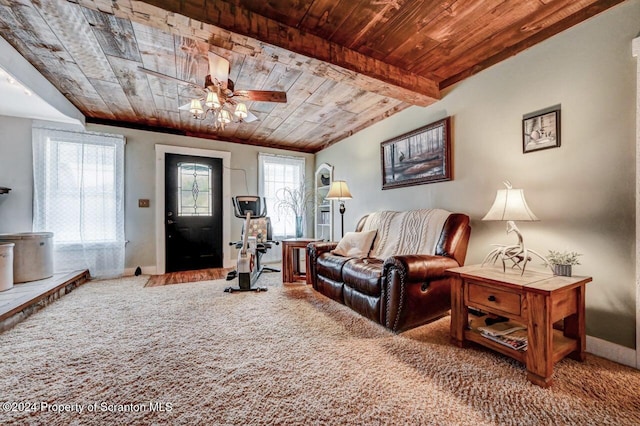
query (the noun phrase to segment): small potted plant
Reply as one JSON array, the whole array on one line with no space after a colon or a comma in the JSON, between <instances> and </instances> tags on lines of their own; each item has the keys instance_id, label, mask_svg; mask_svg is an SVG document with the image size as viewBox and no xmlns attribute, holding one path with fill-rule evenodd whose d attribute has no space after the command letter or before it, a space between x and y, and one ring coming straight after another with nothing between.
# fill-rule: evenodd
<instances>
[{"instance_id":1,"label":"small potted plant","mask_svg":"<svg viewBox=\"0 0 640 426\"><path fill-rule=\"evenodd\" d=\"M581 264L578 258L581 254L574 251L564 251L564 252L549 250L549 253L546 258L547 260L547 264L553 269L554 275L565 276L572 276L572 266Z\"/></svg>"}]
</instances>

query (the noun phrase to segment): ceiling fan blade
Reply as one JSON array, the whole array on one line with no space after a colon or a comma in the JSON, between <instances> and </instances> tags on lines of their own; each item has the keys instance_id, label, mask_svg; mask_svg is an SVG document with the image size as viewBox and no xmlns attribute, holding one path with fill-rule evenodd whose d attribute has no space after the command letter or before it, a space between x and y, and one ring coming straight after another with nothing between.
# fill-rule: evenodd
<instances>
[{"instance_id":1,"label":"ceiling fan blade","mask_svg":"<svg viewBox=\"0 0 640 426\"><path fill-rule=\"evenodd\" d=\"M230 68L230 64L228 60L214 53L209 51L208 53L209 63L209 73L213 82L217 81L221 84L223 88L227 88L227 82Z\"/></svg>"},{"instance_id":2,"label":"ceiling fan blade","mask_svg":"<svg viewBox=\"0 0 640 426\"><path fill-rule=\"evenodd\" d=\"M247 123L250 123L258 120L258 117L254 115L251 111L247 111L247 117L246 117L242 120Z\"/></svg>"},{"instance_id":3,"label":"ceiling fan blade","mask_svg":"<svg viewBox=\"0 0 640 426\"><path fill-rule=\"evenodd\" d=\"M233 92L234 97L239 97L248 99L252 101L276 102L281 103L286 103L287 101L286 92L280 91L273 91L251 90L238 90Z\"/></svg>"},{"instance_id":4,"label":"ceiling fan blade","mask_svg":"<svg viewBox=\"0 0 640 426\"><path fill-rule=\"evenodd\" d=\"M204 89L201 86L194 83L179 79L175 77L155 71L147 69L143 67L139 66L138 69L143 72L150 75L157 77L166 79L179 83L192 86L193 87L195 87L199 89Z\"/></svg>"}]
</instances>

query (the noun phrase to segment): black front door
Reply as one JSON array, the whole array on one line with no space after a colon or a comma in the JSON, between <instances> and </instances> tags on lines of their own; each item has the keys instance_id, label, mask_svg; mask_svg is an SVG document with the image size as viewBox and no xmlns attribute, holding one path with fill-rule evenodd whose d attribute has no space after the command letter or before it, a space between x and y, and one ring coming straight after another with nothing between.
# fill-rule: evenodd
<instances>
[{"instance_id":1,"label":"black front door","mask_svg":"<svg viewBox=\"0 0 640 426\"><path fill-rule=\"evenodd\" d=\"M219 267L223 266L222 237L222 159L172 154L166 154L165 161L165 218L166 252L166 271L171 272Z\"/></svg>"}]
</instances>

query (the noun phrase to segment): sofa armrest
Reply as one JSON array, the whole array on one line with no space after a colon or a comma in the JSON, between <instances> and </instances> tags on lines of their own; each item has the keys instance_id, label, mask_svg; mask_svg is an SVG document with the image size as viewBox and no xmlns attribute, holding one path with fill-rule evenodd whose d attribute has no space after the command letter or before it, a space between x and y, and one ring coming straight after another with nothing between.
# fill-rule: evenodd
<instances>
[{"instance_id":1,"label":"sofa armrest","mask_svg":"<svg viewBox=\"0 0 640 426\"><path fill-rule=\"evenodd\" d=\"M444 273L449 268L460 266L457 261L451 257L432 255L402 255L388 257L383 264L384 283L383 290L383 301L384 311L381 317L381 323L394 332L400 332L423 324L444 315L449 311L451 303L450 277Z\"/></svg>"},{"instance_id":2,"label":"sofa armrest","mask_svg":"<svg viewBox=\"0 0 640 426\"><path fill-rule=\"evenodd\" d=\"M306 249L307 255L309 262L309 269L307 272L307 283L312 284L313 288L317 289L317 278L316 271L317 259L324 253L329 252L337 247L338 243L336 242L313 242L308 244Z\"/></svg>"},{"instance_id":3,"label":"sofa armrest","mask_svg":"<svg viewBox=\"0 0 640 426\"><path fill-rule=\"evenodd\" d=\"M337 242L312 242L307 245L307 252L311 259L314 260L322 254L330 251L336 248L338 244Z\"/></svg>"},{"instance_id":4,"label":"sofa armrest","mask_svg":"<svg viewBox=\"0 0 640 426\"><path fill-rule=\"evenodd\" d=\"M386 259L383 266L385 276L390 268L396 268L404 278L405 282L425 282L430 280L443 278L447 276L445 272L447 269L460 266L456 260L450 257L434 255L402 255L400 256L392 256Z\"/></svg>"}]
</instances>

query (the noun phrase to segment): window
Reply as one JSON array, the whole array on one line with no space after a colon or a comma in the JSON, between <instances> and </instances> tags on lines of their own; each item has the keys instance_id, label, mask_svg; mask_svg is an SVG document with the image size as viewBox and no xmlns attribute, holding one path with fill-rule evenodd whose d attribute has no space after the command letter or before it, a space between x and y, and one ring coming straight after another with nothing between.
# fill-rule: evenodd
<instances>
[{"instance_id":1,"label":"window","mask_svg":"<svg viewBox=\"0 0 640 426\"><path fill-rule=\"evenodd\" d=\"M283 188L299 188L304 183L305 161L304 157L294 157L273 155L261 153L259 155L259 192L266 200L268 214L271 218L274 238L283 238L295 236L296 224L296 218L294 213L289 209L277 209L278 194L281 196Z\"/></svg>"},{"instance_id":2,"label":"window","mask_svg":"<svg viewBox=\"0 0 640 426\"><path fill-rule=\"evenodd\" d=\"M92 276L111 276L120 275L124 269L124 136L77 132L36 127L33 131L34 195L33 231L54 232L55 272L82 269L89 269Z\"/></svg>"},{"instance_id":3,"label":"window","mask_svg":"<svg viewBox=\"0 0 640 426\"><path fill-rule=\"evenodd\" d=\"M211 177L212 169L210 165L190 162L178 163L178 216L212 216L212 204Z\"/></svg>"}]
</instances>

